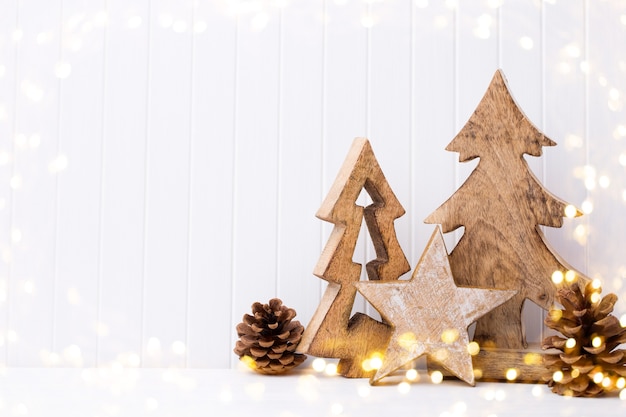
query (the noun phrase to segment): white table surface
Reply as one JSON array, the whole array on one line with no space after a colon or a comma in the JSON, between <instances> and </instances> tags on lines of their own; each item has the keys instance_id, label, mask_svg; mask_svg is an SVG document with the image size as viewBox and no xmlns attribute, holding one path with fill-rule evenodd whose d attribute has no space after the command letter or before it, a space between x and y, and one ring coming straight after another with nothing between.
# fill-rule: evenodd
<instances>
[{"instance_id":1,"label":"white table surface","mask_svg":"<svg viewBox=\"0 0 626 417\"><path fill-rule=\"evenodd\" d=\"M242 370L172 369L134 369L112 368L84 369L51 368L45 369L12 368L0 370L0 416L91 417L120 416L193 416L216 417L253 416L292 417L305 416L323 417L328 416L383 416L393 413L397 416L426 416L430 417L475 416L493 417L514 416L626 416L626 400L615 396L589 399L561 397L550 392L546 385L502 383L478 383L474 388L458 381L445 381L438 385L427 382L427 376L422 373L420 381L403 386L404 392L396 385L370 386L366 380L323 375L307 368L286 376L265 376Z\"/></svg>"}]
</instances>

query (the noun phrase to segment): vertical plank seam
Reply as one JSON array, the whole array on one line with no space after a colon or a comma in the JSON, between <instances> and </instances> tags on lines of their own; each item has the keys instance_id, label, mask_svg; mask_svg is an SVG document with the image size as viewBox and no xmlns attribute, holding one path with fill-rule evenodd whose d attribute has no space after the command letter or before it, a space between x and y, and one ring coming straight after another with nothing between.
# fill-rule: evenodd
<instances>
[{"instance_id":1,"label":"vertical plank seam","mask_svg":"<svg viewBox=\"0 0 626 417\"><path fill-rule=\"evenodd\" d=\"M498 68L502 68L502 8L502 4L499 4L496 10L497 34L497 64Z\"/></svg>"},{"instance_id":2,"label":"vertical plank seam","mask_svg":"<svg viewBox=\"0 0 626 417\"><path fill-rule=\"evenodd\" d=\"M6 288L6 318L7 334L3 335L5 342L5 363L8 368L9 364L9 354L11 345L7 339L8 333L11 329L11 322L12 316L11 312L12 306L12 294L11 287L14 269L13 262L9 262L8 265ZM14 42L14 73L13 100L13 111L11 133L12 131L12 138L15 138L18 120L18 82L20 66L19 61L20 56L19 51L20 42ZM10 201L9 206L9 224L11 234L15 226L15 194L13 186L9 186L9 197ZM11 180L16 177L17 155L15 140L11 140L11 153L12 157ZM16 0L15 21L15 30L19 30L20 22L20 2ZM14 250L14 244L11 238L10 243L12 251Z\"/></svg>"},{"instance_id":3,"label":"vertical plank seam","mask_svg":"<svg viewBox=\"0 0 626 417\"><path fill-rule=\"evenodd\" d=\"M414 159L417 160L417 146L415 146L416 138L414 138L415 130L414 104L415 94L415 55L414 51L415 35L415 2L411 1L409 7L410 16L409 29L410 34L409 49L409 144L409 205L408 209L409 221L409 251L408 256L411 267L413 264L413 255L417 237L416 228L417 221L416 216L417 210L417 206L416 202L417 194L414 189L417 172L415 166Z\"/></svg>"},{"instance_id":4,"label":"vertical plank seam","mask_svg":"<svg viewBox=\"0 0 626 417\"><path fill-rule=\"evenodd\" d=\"M320 175L320 193L319 198L320 204L323 200L326 187L326 172L327 170L325 154L326 150L327 130L326 110L327 92L326 90L327 86L326 74L327 68L327 33L328 15L327 0L322 0L322 40L321 73L321 129L320 152L320 165L321 170ZM319 225L319 242L320 254L324 249L324 224L320 220ZM324 280L319 280L319 292L317 302L321 300L324 290Z\"/></svg>"},{"instance_id":5,"label":"vertical plank seam","mask_svg":"<svg viewBox=\"0 0 626 417\"><path fill-rule=\"evenodd\" d=\"M460 4L457 4L453 11L453 17L454 21L453 30L453 106L454 134L455 136L459 129L459 72L458 68L459 60L459 46L458 48L459 39L460 11L459 13ZM454 179L454 185L455 189L458 189L460 184L459 175L460 175L458 162L454 161L453 165ZM460 238L459 231L455 231L457 241Z\"/></svg>"},{"instance_id":6,"label":"vertical plank seam","mask_svg":"<svg viewBox=\"0 0 626 417\"><path fill-rule=\"evenodd\" d=\"M102 297L103 253L104 203L105 165L106 109L106 75L108 38L108 25L104 25L103 30L103 39L102 46L103 50L101 84L101 108L100 121L101 125L100 136L100 174L98 214L98 235L96 289L96 334L95 357L95 365L98 366L100 362L100 331L102 310L101 312ZM109 4L108 0L103 0L104 8L108 13Z\"/></svg>"},{"instance_id":7,"label":"vertical plank seam","mask_svg":"<svg viewBox=\"0 0 626 417\"><path fill-rule=\"evenodd\" d=\"M282 156L282 130L283 82L283 12L283 8L279 8L278 13L278 69L277 126L277 142L276 146L277 156L276 187L276 214L275 218L276 226L275 255L275 292L276 296L280 296L281 267L281 256L280 252L282 240L281 231L282 233L282 224L281 220L282 216L282 183L281 179L282 175L282 165L283 161Z\"/></svg>"},{"instance_id":8,"label":"vertical plank seam","mask_svg":"<svg viewBox=\"0 0 626 417\"><path fill-rule=\"evenodd\" d=\"M367 2L366 9L366 15L368 23L365 27L366 34L365 57L365 136L371 141L371 81L372 63L371 59L372 51L372 44L371 40L372 34L372 2ZM366 265L373 255L370 248L372 246L369 231L363 218L361 227L361 231L364 232L363 247L363 254L364 258L361 264L361 279L369 279L366 269ZM370 316L375 315L372 311L373 309L361 294L358 292L356 300L361 300L363 311ZM365 191L363 205L368 206L372 200L370 194Z\"/></svg>"},{"instance_id":9,"label":"vertical plank seam","mask_svg":"<svg viewBox=\"0 0 626 417\"><path fill-rule=\"evenodd\" d=\"M234 47L235 51L234 58L233 111L233 135L232 162L231 167L232 171L231 176L233 183L232 187L231 202L232 217L231 220L231 246L230 250L231 262L231 286L230 291L231 305L230 318L231 328L235 328L235 309L234 296L236 289L236 246L237 242L236 238L237 226L237 205L238 201L237 194L239 188L237 183L238 179L237 170L238 172L238 131L237 127L238 103L238 93L239 87L238 83L239 73L239 42L240 18L238 14L235 21L235 43ZM234 368L234 359L233 355L229 355L230 367ZM234 347L231 341L231 351Z\"/></svg>"},{"instance_id":10,"label":"vertical plank seam","mask_svg":"<svg viewBox=\"0 0 626 417\"><path fill-rule=\"evenodd\" d=\"M147 34L147 46L146 79L145 84L146 88L145 107L144 144L144 190L143 213L142 250L141 296L141 320L140 341L141 363L145 367L145 330L146 311L147 251L147 232L148 222L149 172L150 112L150 102L151 96L150 92L151 84L151 73L150 68L151 64L152 32L152 1L148 0L147 3L148 8L147 13L148 17Z\"/></svg>"},{"instance_id":11,"label":"vertical plank seam","mask_svg":"<svg viewBox=\"0 0 626 417\"><path fill-rule=\"evenodd\" d=\"M54 195L53 214L54 220L53 231L54 241L52 251L52 275L52 308L51 351L56 353L57 333L58 315L57 306L58 308L57 298L59 294L58 283L58 277L59 273L58 269L59 243L60 202L59 200L60 178L60 173L55 171L54 178ZM58 78L57 83L56 142L56 153L55 158L59 157L62 146L62 141L61 137L62 131L61 120L62 108L62 79ZM63 26L64 4L63 0L60 0L60 13L58 35L59 33L58 56L59 63L63 60Z\"/></svg>"},{"instance_id":12,"label":"vertical plank seam","mask_svg":"<svg viewBox=\"0 0 626 417\"><path fill-rule=\"evenodd\" d=\"M453 11L454 20L453 33L453 96L454 94L453 102L454 136L459 130L459 87L459 71L458 67L459 63L459 45L458 45L460 37L460 3L457 3ZM453 161L454 183L454 189L456 190L461 186L460 175L459 158L455 157ZM455 241L458 242L462 236L464 229L459 228L454 231Z\"/></svg>"},{"instance_id":13,"label":"vertical plank seam","mask_svg":"<svg viewBox=\"0 0 626 417\"><path fill-rule=\"evenodd\" d=\"M540 6L540 45L541 89L541 127L543 132L545 132L546 122L546 78L545 74L546 70L545 55L545 44L546 40L545 31L545 17L546 9L544 0L542 0ZM540 327L540 336L541 342L547 336L545 323L546 313L544 309L540 309L542 323ZM547 158L541 158L542 168L542 183L545 184L547 177L546 173L547 171Z\"/></svg>"},{"instance_id":14,"label":"vertical plank seam","mask_svg":"<svg viewBox=\"0 0 626 417\"><path fill-rule=\"evenodd\" d=\"M365 136L371 140L370 136L371 132L371 79L371 47L372 25L371 21L372 17L372 2L368 1L366 5L366 14L368 23L365 27L366 34L365 57Z\"/></svg>"},{"instance_id":15,"label":"vertical plank seam","mask_svg":"<svg viewBox=\"0 0 626 417\"><path fill-rule=\"evenodd\" d=\"M586 71L583 71L584 79L584 96L583 100L584 104L584 117L583 117L585 141L585 166L590 166L589 133L589 50L589 0L583 0L583 30L585 54L585 67ZM587 275L589 271L589 226L590 228L589 216L584 217L586 229L584 271ZM590 196L590 190L585 186L585 200L588 201Z\"/></svg>"},{"instance_id":16,"label":"vertical plank seam","mask_svg":"<svg viewBox=\"0 0 626 417\"><path fill-rule=\"evenodd\" d=\"M188 122L189 126L188 147L188 157L187 208L187 238L186 242L187 248L186 254L185 277L185 319L184 317L185 328L184 335L186 348L184 358L184 368L189 367L191 351L190 337L191 331L190 319L191 299L191 278L190 274L191 266L191 259L193 212L192 201L193 203L193 189L194 179L193 175L194 133L194 95L195 73L195 31L196 13L197 1L191 1L190 53L189 98Z\"/></svg>"}]
</instances>

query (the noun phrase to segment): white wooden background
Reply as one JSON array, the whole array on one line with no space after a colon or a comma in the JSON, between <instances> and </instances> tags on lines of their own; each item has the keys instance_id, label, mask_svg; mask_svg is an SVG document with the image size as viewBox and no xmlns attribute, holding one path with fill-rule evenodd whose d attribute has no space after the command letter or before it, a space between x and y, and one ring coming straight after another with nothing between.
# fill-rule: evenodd
<instances>
[{"instance_id":1,"label":"white wooden background","mask_svg":"<svg viewBox=\"0 0 626 417\"><path fill-rule=\"evenodd\" d=\"M443 150L471 114L498 66L504 70L515 96L530 118L560 145L531 160L532 168L549 190L589 213L546 233L556 250L575 267L604 281L604 291L620 295L618 314L626 313L625 209L626 189L626 3L616 0L213 0L1 0L0 5L0 366L180 366L219 368L233 366L234 327L253 302L280 296L305 325L317 306L324 284L310 274L332 227L313 217L355 136L368 136L387 178L408 213L396 222L401 244L414 267L433 228L421 222L459 186L475 164L457 164L457 155ZM541 338L541 314L535 309L525 315L531 341ZM362 262L374 257L366 238L361 241L354 259ZM360 300L358 308L371 310Z\"/></svg>"}]
</instances>

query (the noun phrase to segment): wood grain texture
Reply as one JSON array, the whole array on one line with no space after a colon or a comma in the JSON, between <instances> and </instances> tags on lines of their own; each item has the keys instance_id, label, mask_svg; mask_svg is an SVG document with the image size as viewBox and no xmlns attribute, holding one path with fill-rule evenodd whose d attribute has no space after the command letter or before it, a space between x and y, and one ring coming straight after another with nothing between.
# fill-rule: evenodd
<instances>
[{"instance_id":1,"label":"wood grain texture","mask_svg":"<svg viewBox=\"0 0 626 417\"><path fill-rule=\"evenodd\" d=\"M526 383L546 383L541 379L546 373L546 369L543 363L544 352L537 346L530 346L526 349L505 349L483 348L476 355L472 356L472 362L475 376L477 380L484 381L506 381ZM427 362L428 372L440 371L445 378L454 378L453 374L437 363L432 361ZM515 374L510 374L512 369Z\"/></svg>"},{"instance_id":2,"label":"wood grain texture","mask_svg":"<svg viewBox=\"0 0 626 417\"><path fill-rule=\"evenodd\" d=\"M449 257L456 284L493 288L515 289L519 292L514 298L486 315L478 321L474 338L482 346L515 349L525 348L527 344L522 330L521 313L524 300L529 299L546 310L553 305L556 287L550 278L555 271L566 272L573 269L554 252L537 226L561 227L567 204L547 191L529 169L523 155L541 156L543 146L555 146L554 142L548 138L532 124L517 105L509 91L503 74L499 69L495 74L487 91L467 123L447 147L448 151L458 152L460 163L480 157L480 162L463 185L442 205L426 218L425 222L441 224L445 233L465 225L465 233ZM579 280L586 280L576 271ZM576 216L583 214L576 209Z\"/></svg>"},{"instance_id":3,"label":"wood grain texture","mask_svg":"<svg viewBox=\"0 0 626 417\"><path fill-rule=\"evenodd\" d=\"M314 275L329 282L318 308L308 325L298 348L300 352L322 357L340 358L338 373L348 377L363 377L372 374L362 369L361 364L371 353L384 350L391 333L390 326L361 313L350 316L356 293L353 283L359 282L361 265L353 262L352 258L363 219L365 219L377 257L365 266L370 280L394 280L410 270L410 266L396 238L394 220L405 213L386 180L367 139L356 138L342 167L326 198L316 215L321 219L336 224L314 270ZM363 187L369 194L374 203L364 208L355 204Z\"/></svg>"},{"instance_id":4,"label":"wood grain texture","mask_svg":"<svg viewBox=\"0 0 626 417\"><path fill-rule=\"evenodd\" d=\"M439 228L435 228L430 240L410 280L383 283L363 282L355 284L357 288L365 297L393 327L393 332L388 346L383 356L383 363L371 380L373 384L408 363L425 354L431 359L439 363L455 375L469 384L474 386L474 377L471 354L468 349L469 341L467 327L478 318L515 295L516 291L512 290L506 291L472 288L460 288L455 285L452 275L444 242Z\"/></svg>"}]
</instances>

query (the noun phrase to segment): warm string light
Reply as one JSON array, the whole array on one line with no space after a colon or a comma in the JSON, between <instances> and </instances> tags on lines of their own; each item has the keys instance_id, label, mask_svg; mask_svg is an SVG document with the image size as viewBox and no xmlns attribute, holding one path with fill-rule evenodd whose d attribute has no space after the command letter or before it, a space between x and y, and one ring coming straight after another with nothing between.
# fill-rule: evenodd
<instances>
[{"instance_id":1,"label":"warm string light","mask_svg":"<svg viewBox=\"0 0 626 417\"><path fill-rule=\"evenodd\" d=\"M383 356L380 352L375 352L369 357L364 360L361 365L362 369L366 372L370 372L374 370L377 370L381 368L383 363Z\"/></svg>"},{"instance_id":2,"label":"warm string light","mask_svg":"<svg viewBox=\"0 0 626 417\"><path fill-rule=\"evenodd\" d=\"M514 368L511 368L506 371L505 378L509 381L514 381L518 378L519 374L519 372L518 370Z\"/></svg>"},{"instance_id":3,"label":"warm string light","mask_svg":"<svg viewBox=\"0 0 626 417\"><path fill-rule=\"evenodd\" d=\"M398 384L398 391L402 394L406 394L411 391L411 386L408 382L404 381L402 381L402 382Z\"/></svg>"},{"instance_id":4,"label":"warm string light","mask_svg":"<svg viewBox=\"0 0 626 417\"><path fill-rule=\"evenodd\" d=\"M562 283L564 279L564 274L559 270L555 271L554 271L551 277L552 280L554 284L558 284L557 285Z\"/></svg>"},{"instance_id":5,"label":"warm string light","mask_svg":"<svg viewBox=\"0 0 626 417\"><path fill-rule=\"evenodd\" d=\"M598 336L594 336L596 337L593 337L591 342L593 347L596 348L600 348L598 347L602 346L603 342L602 338Z\"/></svg>"},{"instance_id":6,"label":"warm string light","mask_svg":"<svg viewBox=\"0 0 626 417\"><path fill-rule=\"evenodd\" d=\"M457 341L460 335L457 329L447 329L442 333L441 338L442 341L447 344L451 344Z\"/></svg>"},{"instance_id":7,"label":"warm string light","mask_svg":"<svg viewBox=\"0 0 626 417\"><path fill-rule=\"evenodd\" d=\"M567 270L564 274L561 270L557 270L552 273L551 278L551 279L553 283L558 285L563 283L564 281L570 284L576 281L577 280L577 276L576 272L572 270Z\"/></svg>"},{"instance_id":8,"label":"warm string light","mask_svg":"<svg viewBox=\"0 0 626 417\"><path fill-rule=\"evenodd\" d=\"M442 372L438 371L433 371L430 376L432 384L440 384L443 380L443 376Z\"/></svg>"},{"instance_id":9,"label":"warm string light","mask_svg":"<svg viewBox=\"0 0 626 417\"><path fill-rule=\"evenodd\" d=\"M416 369L410 369L406 371L405 378L410 381L418 381L419 379L419 374Z\"/></svg>"},{"instance_id":10,"label":"warm string light","mask_svg":"<svg viewBox=\"0 0 626 417\"><path fill-rule=\"evenodd\" d=\"M326 366L326 363L324 359L322 358L317 358L313 360L311 365L314 370L319 373L323 372Z\"/></svg>"},{"instance_id":11,"label":"warm string light","mask_svg":"<svg viewBox=\"0 0 626 417\"><path fill-rule=\"evenodd\" d=\"M314 370L319 373L323 373L328 376L333 376L337 375L337 364L333 362L327 362L322 358L316 358L311 365Z\"/></svg>"},{"instance_id":12,"label":"warm string light","mask_svg":"<svg viewBox=\"0 0 626 417\"><path fill-rule=\"evenodd\" d=\"M473 341L468 344L467 349L468 353L473 356L477 355L480 351L480 347L478 343L474 341Z\"/></svg>"},{"instance_id":13,"label":"warm string light","mask_svg":"<svg viewBox=\"0 0 626 417\"><path fill-rule=\"evenodd\" d=\"M324 373L329 376L333 376L337 375L337 364L335 363L327 363L324 370Z\"/></svg>"}]
</instances>

